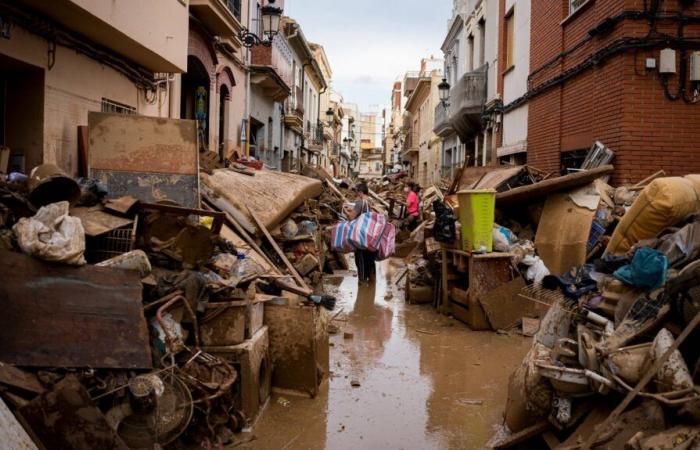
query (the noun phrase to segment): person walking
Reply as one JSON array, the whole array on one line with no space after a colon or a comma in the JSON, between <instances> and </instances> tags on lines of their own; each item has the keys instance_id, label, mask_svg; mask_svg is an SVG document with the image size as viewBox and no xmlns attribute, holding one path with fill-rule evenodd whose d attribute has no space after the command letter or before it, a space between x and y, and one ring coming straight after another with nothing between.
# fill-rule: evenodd
<instances>
[{"instance_id":1,"label":"person walking","mask_svg":"<svg viewBox=\"0 0 700 450\"><path fill-rule=\"evenodd\" d=\"M420 222L420 209L418 193L419 187L414 183L410 183L407 188L407 197L406 201L407 215L407 227L409 231L414 231L417 227Z\"/></svg>"},{"instance_id":2,"label":"person walking","mask_svg":"<svg viewBox=\"0 0 700 450\"><path fill-rule=\"evenodd\" d=\"M376 278L376 254L370 251L357 249L354 253L356 266L358 273L358 279L360 283L368 283ZM345 211L346 214L350 220L354 220L362 214L371 211L368 200L369 196L369 190L367 184L363 183L359 183L353 189L360 195L353 207Z\"/></svg>"}]
</instances>

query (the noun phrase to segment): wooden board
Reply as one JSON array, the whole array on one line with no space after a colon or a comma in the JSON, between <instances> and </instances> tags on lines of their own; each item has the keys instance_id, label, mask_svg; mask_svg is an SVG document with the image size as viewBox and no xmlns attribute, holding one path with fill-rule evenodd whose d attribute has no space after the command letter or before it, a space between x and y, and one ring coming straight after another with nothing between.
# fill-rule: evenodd
<instances>
[{"instance_id":1,"label":"wooden board","mask_svg":"<svg viewBox=\"0 0 700 450\"><path fill-rule=\"evenodd\" d=\"M592 170L571 174L555 178L547 179L537 183L516 188L496 194L496 206L499 207L521 203L525 204L540 200L550 194L585 185L600 177L612 174L614 167L610 165L606 165Z\"/></svg>"},{"instance_id":2,"label":"wooden board","mask_svg":"<svg viewBox=\"0 0 700 450\"><path fill-rule=\"evenodd\" d=\"M90 112L88 116L89 138L88 164L90 177L98 179L107 185L110 197L131 195L142 201L155 203L164 200L171 200L185 207L196 208L199 202L199 155L197 147L197 126L195 120L179 120L130 115Z\"/></svg>"},{"instance_id":3,"label":"wooden board","mask_svg":"<svg viewBox=\"0 0 700 450\"><path fill-rule=\"evenodd\" d=\"M44 392L44 388L40 383L36 375L32 373L24 371L13 366L0 362L0 384L5 384L26 391L38 394Z\"/></svg>"},{"instance_id":4,"label":"wooden board","mask_svg":"<svg viewBox=\"0 0 700 450\"><path fill-rule=\"evenodd\" d=\"M16 252L0 251L0 343L0 360L6 363L21 366L114 368L148 369L152 367L148 331L142 309L142 287L137 272L90 266L74 267L47 263Z\"/></svg>"},{"instance_id":5,"label":"wooden board","mask_svg":"<svg viewBox=\"0 0 700 450\"><path fill-rule=\"evenodd\" d=\"M289 261L284 253L280 248L263 223L252 210L248 209L248 211L262 233L266 238L285 265L290 274L292 275L299 286L310 291L310 288Z\"/></svg>"},{"instance_id":6,"label":"wooden board","mask_svg":"<svg viewBox=\"0 0 700 450\"><path fill-rule=\"evenodd\" d=\"M587 244L595 212L585 208L577 206L569 197L568 193L552 194L546 201L537 230L535 245L540 256L551 273L555 275L561 275L569 270L586 262Z\"/></svg>"},{"instance_id":7,"label":"wooden board","mask_svg":"<svg viewBox=\"0 0 700 450\"><path fill-rule=\"evenodd\" d=\"M93 403L87 391L73 375L69 375L54 386L53 390L43 394L19 409L20 414L47 449L96 450L129 450L126 445L109 425L105 417Z\"/></svg>"},{"instance_id":8,"label":"wooden board","mask_svg":"<svg viewBox=\"0 0 700 450\"><path fill-rule=\"evenodd\" d=\"M535 311L534 304L522 298L517 295L525 285L524 279L519 277L494 289L486 293L479 298L479 302L484 310L489 322L494 330L505 330L516 324L523 316Z\"/></svg>"},{"instance_id":9,"label":"wooden board","mask_svg":"<svg viewBox=\"0 0 700 450\"><path fill-rule=\"evenodd\" d=\"M4 402L0 397L0 447L4 450L38 450L38 448Z\"/></svg>"},{"instance_id":10,"label":"wooden board","mask_svg":"<svg viewBox=\"0 0 700 450\"><path fill-rule=\"evenodd\" d=\"M86 235L91 237L95 237L104 234L108 232L128 225L133 224L133 220L113 215L103 211L99 205L95 207L75 207L70 210L70 215L80 218Z\"/></svg>"}]
</instances>

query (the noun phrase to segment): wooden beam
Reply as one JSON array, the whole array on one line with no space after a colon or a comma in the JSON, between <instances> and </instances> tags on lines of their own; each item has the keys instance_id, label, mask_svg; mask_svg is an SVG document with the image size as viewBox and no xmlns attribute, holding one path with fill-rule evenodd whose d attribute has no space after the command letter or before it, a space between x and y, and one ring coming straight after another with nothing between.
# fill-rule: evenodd
<instances>
[{"instance_id":1,"label":"wooden beam","mask_svg":"<svg viewBox=\"0 0 700 450\"><path fill-rule=\"evenodd\" d=\"M548 420L545 419L512 435L501 442L493 446L493 450L503 450L512 448L518 444L525 442L547 431L551 426Z\"/></svg>"},{"instance_id":2,"label":"wooden beam","mask_svg":"<svg viewBox=\"0 0 700 450\"><path fill-rule=\"evenodd\" d=\"M252 210L246 206L249 213L270 244L281 259L300 287L308 290L312 290L306 283L289 261L284 253L278 245L265 226L262 222Z\"/></svg>"}]
</instances>

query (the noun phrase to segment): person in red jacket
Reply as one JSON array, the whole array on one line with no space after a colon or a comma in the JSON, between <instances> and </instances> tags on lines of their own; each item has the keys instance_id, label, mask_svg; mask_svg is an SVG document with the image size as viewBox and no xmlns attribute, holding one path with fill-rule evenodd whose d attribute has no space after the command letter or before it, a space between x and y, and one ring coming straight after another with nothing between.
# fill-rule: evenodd
<instances>
[{"instance_id":1,"label":"person in red jacket","mask_svg":"<svg viewBox=\"0 0 700 450\"><path fill-rule=\"evenodd\" d=\"M410 231L414 231L417 227L420 222L420 210L418 193L420 188L414 183L410 183L407 189L407 197L406 201L407 215L407 227Z\"/></svg>"}]
</instances>

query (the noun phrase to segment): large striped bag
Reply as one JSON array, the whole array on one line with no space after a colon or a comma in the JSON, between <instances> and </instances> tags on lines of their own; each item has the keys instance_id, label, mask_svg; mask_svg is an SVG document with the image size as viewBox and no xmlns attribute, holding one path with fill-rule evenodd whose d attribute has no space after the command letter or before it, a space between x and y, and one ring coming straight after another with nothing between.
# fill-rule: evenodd
<instances>
[{"instance_id":1,"label":"large striped bag","mask_svg":"<svg viewBox=\"0 0 700 450\"><path fill-rule=\"evenodd\" d=\"M385 260L394 254L395 250L396 228L393 223L387 222L385 227L382 233L380 240L379 248L377 252L376 259L379 261Z\"/></svg>"},{"instance_id":2,"label":"large striped bag","mask_svg":"<svg viewBox=\"0 0 700 450\"><path fill-rule=\"evenodd\" d=\"M350 253L356 250L352 244L349 239L352 222L346 221L341 221L333 226L331 237L331 250L340 253Z\"/></svg>"},{"instance_id":3,"label":"large striped bag","mask_svg":"<svg viewBox=\"0 0 700 450\"><path fill-rule=\"evenodd\" d=\"M387 223L386 217L382 214L374 212L365 212L351 222L349 240L352 245L357 249L375 252L379 250L381 239Z\"/></svg>"}]
</instances>

